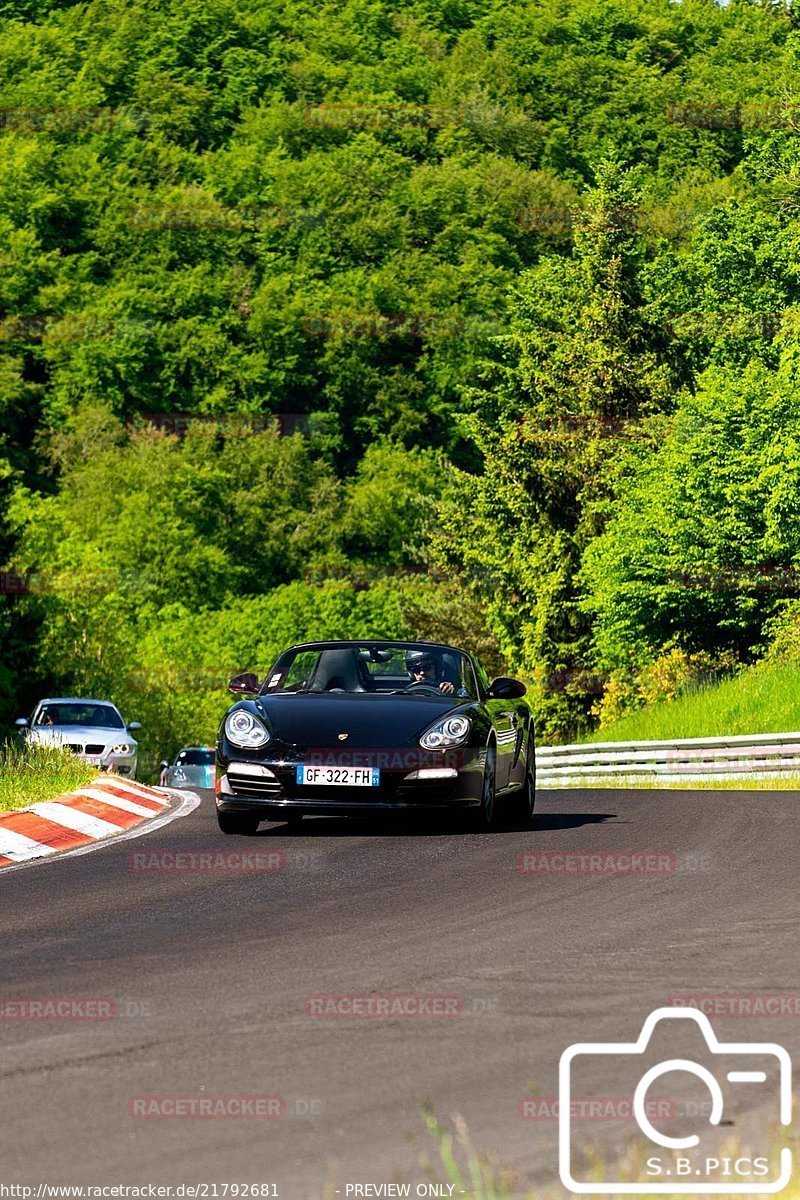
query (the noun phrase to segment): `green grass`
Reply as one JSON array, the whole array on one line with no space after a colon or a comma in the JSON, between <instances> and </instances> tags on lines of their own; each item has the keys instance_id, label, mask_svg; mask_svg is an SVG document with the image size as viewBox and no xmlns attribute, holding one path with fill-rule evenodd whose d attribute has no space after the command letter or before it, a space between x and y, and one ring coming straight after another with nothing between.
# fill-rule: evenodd
<instances>
[{"instance_id":1,"label":"green grass","mask_svg":"<svg viewBox=\"0 0 800 1200\"><path fill-rule=\"evenodd\" d=\"M710 792L738 791L753 792L800 792L800 775L754 775L752 779L703 779L702 775L682 781L671 779L666 775L584 775L568 781L550 782L541 785L541 791L545 792L562 787L601 787L608 791L616 787L629 791L634 787L647 788L651 791L669 788L677 792L689 790L696 792L703 788Z\"/></svg>"},{"instance_id":2,"label":"green grass","mask_svg":"<svg viewBox=\"0 0 800 1200\"><path fill-rule=\"evenodd\" d=\"M708 780L701 775L682 781L671 780L666 776L659 777L639 775L589 776L575 777L573 781L552 783L541 787L542 792L554 788L629 789L717 790L777 790L800 791L800 775L787 773L779 776L754 776L749 778Z\"/></svg>"},{"instance_id":3,"label":"green grass","mask_svg":"<svg viewBox=\"0 0 800 1200\"><path fill-rule=\"evenodd\" d=\"M98 775L97 769L87 765L69 752L56 747L33 746L27 747L6 744L0 747L0 811L6 811L51 799L92 782Z\"/></svg>"},{"instance_id":4,"label":"green grass","mask_svg":"<svg viewBox=\"0 0 800 1200\"><path fill-rule=\"evenodd\" d=\"M774 664L754 667L718 684L685 693L673 701L652 705L588 735L580 740L589 742L656 740L748 734L793 732L800 729L800 667Z\"/></svg>"},{"instance_id":5,"label":"green grass","mask_svg":"<svg viewBox=\"0 0 800 1200\"><path fill-rule=\"evenodd\" d=\"M420 1161L430 1182L440 1182L443 1176L454 1188L454 1195L469 1200L507 1200L521 1193L533 1199L532 1193L524 1191L525 1179L517 1172L503 1167L496 1157L480 1154L471 1141L465 1121L459 1114L452 1117L452 1129L445 1126L427 1105L423 1107L423 1116L436 1151L435 1159L425 1154Z\"/></svg>"},{"instance_id":6,"label":"green grass","mask_svg":"<svg viewBox=\"0 0 800 1200\"><path fill-rule=\"evenodd\" d=\"M435 1148L435 1157L425 1155L421 1161L429 1180L439 1182L443 1177L455 1186L453 1195L461 1200L565 1200L570 1194L556 1181L550 1186L533 1188L518 1171L504 1168L497 1158L479 1153L471 1139L463 1118L453 1115L450 1128L443 1123L426 1107L422 1112ZM639 1143L632 1142L616 1155L609 1149L608 1156L618 1160L617 1179L635 1181L646 1179L645 1168L646 1154ZM591 1155L595 1165L586 1177L596 1182L609 1178L603 1145L597 1143ZM734 1159L747 1150L733 1134L720 1148L723 1153ZM796 1178L779 1194L782 1200L800 1200L800 1181ZM779 1129L767 1141L782 1147L787 1140ZM788 1140L791 1146L796 1164L798 1148L796 1136L791 1135ZM678 1200L677 1195L665 1200Z\"/></svg>"}]
</instances>

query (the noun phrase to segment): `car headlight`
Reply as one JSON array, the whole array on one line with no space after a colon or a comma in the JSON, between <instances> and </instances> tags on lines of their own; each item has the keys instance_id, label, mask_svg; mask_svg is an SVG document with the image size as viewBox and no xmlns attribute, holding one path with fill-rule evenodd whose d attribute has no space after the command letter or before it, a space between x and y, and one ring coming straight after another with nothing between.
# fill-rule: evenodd
<instances>
[{"instance_id":1,"label":"car headlight","mask_svg":"<svg viewBox=\"0 0 800 1200\"><path fill-rule=\"evenodd\" d=\"M225 722L225 734L235 746L252 748L261 746L267 743L270 737L268 730L255 716L245 709L238 709L228 715Z\"/></svg>"},{"instance_id":2,"label":"car headlight","mask_svg":"<svg viewBox=\"0 0 800 1200\"><path fill-rule=\"evenodd\" d=\"M133 752L133 746L127 743L122 743L112 747L112 753L122 755L127 755Z\"/></svg>"},{"instance_id":3,"label":"car headlight","mask_svg":"<svg viewBox=\"0 0 800 1200\"><path fill-rule=\"evenodd\" d=\"M471 721L464 715L454 715L445 718L425 732L420 739L420 745L426 749L431 750L452 748L462 744L468 736L471 728Z\"/></svg>"}]
</instances>

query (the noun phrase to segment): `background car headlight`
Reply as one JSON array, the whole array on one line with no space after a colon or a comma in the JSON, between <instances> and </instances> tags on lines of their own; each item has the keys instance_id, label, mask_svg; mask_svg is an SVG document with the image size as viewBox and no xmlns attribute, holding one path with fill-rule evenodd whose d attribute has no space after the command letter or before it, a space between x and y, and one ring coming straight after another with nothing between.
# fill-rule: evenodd
<instances>
[{"instance_id":1,"label":"background car headlight","mask_svg":"<svg viewBox=\"0 0 800 1200\"><path fill-rule=\"evenodd\" d=\"M420 738L420 744L423 748L431 750L451 748L462 744L468 736L471 728L471 721L464 715L455 715L444 718L430 729Z\"/></svg>"},{"instance_id":2,"label":"background car headlight","mask_svg":"<svg viewBox=\"0 0 800 1200\"><path fill-rule=\"evenodd\" d=\"M234 745L241 747L258 747L266 744L270 736L264 725L252 714L244 709L238 709L227 716L225 723L225 734Z\"/></svg>"},{"instance_id":3,"label":"background car headlight","mask_svg":"<svg viewBox=\"0 0 800 1200\"><path fill-rule=\"evenodd\" d=\"M112 751L114 754L127 755L133 752L133 746L127 743L122 743L113 747Z\"/></svg>"}]
</instances>

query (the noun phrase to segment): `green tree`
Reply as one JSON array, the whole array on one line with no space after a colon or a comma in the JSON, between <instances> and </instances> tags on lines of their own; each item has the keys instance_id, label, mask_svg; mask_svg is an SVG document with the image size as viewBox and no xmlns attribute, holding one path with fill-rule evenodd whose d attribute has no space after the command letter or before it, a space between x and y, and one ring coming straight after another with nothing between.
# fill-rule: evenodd
<instances>
[{"instance_id":1,"label":"green tree","mask_svg":"<svg viewBox=\"0 0 800 1200\"><path fill-rule=\"evenodd\" d=\"M504 652L539 681L538 705L544 722L553 729L573 725L588 702L578 687L553 690L552 679L576 679L589 665L589 624L578 604L574 580L585 548L602 527L602 508L611 463L629 438L640 436L640 419L668 404L670 375L661 350L661 333L650 325L639 282L645 250L629 219L638 201L628 177L613 163L600 169L597 186L578 221L571 260L546 259L522 278L514 296L511 332L500 343L501 357L487 368L466 426L484 456L484 474L458 481L440 546L462 563L486 600Z\"/></svg>"},{"instance_id":2,"label":"green tree","mask_svg":"<svg viewBox=\"0 0 800 1200\"><path fill-rule=\"evenodd\" d=\"M777 373L755 359L744 369L711 367L701 376L697 393L684 392L674 416L661 424L656 446L639 449L620 470L613 513L602 535L587 548L582 575L586 610L594 616L594 641L598 663L607 671L642 669L673 643L688 651L732 652L738 659L749 659L761 645L764 622L778 612L797 591L800 560L800 413L797 344L786 340Z\"/></svg>"}]
</instances>

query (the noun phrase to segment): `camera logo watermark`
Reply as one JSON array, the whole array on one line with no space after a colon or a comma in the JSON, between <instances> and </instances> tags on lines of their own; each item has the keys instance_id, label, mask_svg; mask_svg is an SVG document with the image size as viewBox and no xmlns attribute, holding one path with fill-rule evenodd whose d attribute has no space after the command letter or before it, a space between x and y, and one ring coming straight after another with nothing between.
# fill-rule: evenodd
<instances>
[{"instance_id":1,"label":"camera logo watermark","mask_svg":"<svg viewBox=\"0 0 800 1200\"><path fill-rule=\"evenodd\" d=\"M748 1099L767 1101L771 1095L776 1102L780 1125L791 1125L791 1060L785 1048L775 1043L720 1043L706 1015L690 1007L663 1007L648 1015L637 1042L629 1043L575 1043L561 1055L559 1067L559 1174L564 1187L577 1194L766 1194L781 1191L791 1180L792 1152L787 1146L776 1152L768 1147L763 1155L725 1156L712 1135L720 1127L727 1102L738 1084L745 1089ZM649 1154L639 1182L595 1178L589 1170L581 1170L578 1141L574 1136L573 1085L585 1066L602 1056L604 1078L613 1068L624 1073L631 1067L631 1102L635 1121L645 1138ZM649 1088L665 1075L677 1073L699 1080L711 1095L706 1127L685 1136L673 1136L656 1127L647 1106ZM655 1063L640 1073L652 1037L662 1021L673 1035L700 1031L714 1069L686 1058L671 1058ZM725 1091L716 1076L724 1078Z\"/></svg>"}]
</instances>

